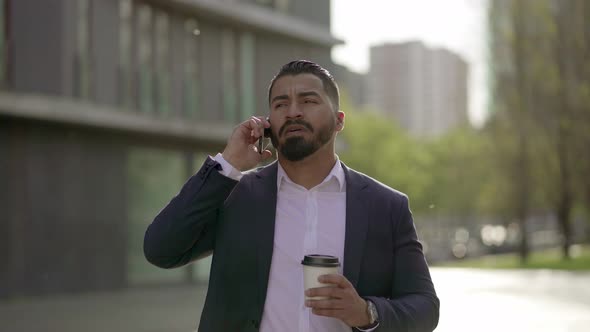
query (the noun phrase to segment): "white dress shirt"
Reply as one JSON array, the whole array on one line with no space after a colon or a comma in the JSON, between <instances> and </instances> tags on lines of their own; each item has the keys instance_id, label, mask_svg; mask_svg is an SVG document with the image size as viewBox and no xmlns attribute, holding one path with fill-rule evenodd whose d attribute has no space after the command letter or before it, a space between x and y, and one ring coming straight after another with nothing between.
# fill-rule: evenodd
<instances>
[{"instance_id":1,"label":"white dress shirt","mask_svg":"<svg viewBox=\"0 0 590 332\"><path fill-rule=\"evenodd\" d=\"M334 332L352 331L350 327L338 319L315 315L304 304L303 270L301 263L304 256L310 254L324 254L338 257L341 264L338 273L343 273L346 208L346 186L344 172L338 159L332 170L322 182L309 190L291 181L279 163L277 178L277 200L273 251L264 310L260 328L261 332L284 331L307 332L319 331ZM222 166L221 174L239 180L242 174L223 159L220 153L213 158Z\"/></svg>"}]
</instances>

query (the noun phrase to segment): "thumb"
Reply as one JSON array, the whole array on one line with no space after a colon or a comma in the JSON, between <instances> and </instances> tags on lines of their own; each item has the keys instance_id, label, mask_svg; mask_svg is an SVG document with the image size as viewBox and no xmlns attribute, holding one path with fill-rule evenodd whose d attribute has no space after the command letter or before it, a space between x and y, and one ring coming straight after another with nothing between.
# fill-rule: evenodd
<instances>
[{"instance_id":1,"label":"thumb","mask_svg":"<svg viewBox=\"0 0 590 332\"><path fill-rule=\"evenodd\" d=\"M261 157L261 160L264 161L272 157L272 153L271 151L267 149L268 150L264 150Z\"/></svg>"}]
</instances>

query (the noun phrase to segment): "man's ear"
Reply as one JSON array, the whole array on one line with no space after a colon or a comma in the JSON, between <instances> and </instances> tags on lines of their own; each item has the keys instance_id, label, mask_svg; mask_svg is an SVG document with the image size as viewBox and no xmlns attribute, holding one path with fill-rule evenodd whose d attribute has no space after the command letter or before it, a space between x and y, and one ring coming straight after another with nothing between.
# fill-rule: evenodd
<instances>
[{"instance_id":1,"label":"man's ear","mask_svg":"<svg viewBox=\"0 0 590 332\"><path fill-rule=\"evenodd\" d=\"M344 129L345 114L344 112L339 110L339 111L336 112L336 127L337 131L340 131Z\"/></svg>"}]
</instances>

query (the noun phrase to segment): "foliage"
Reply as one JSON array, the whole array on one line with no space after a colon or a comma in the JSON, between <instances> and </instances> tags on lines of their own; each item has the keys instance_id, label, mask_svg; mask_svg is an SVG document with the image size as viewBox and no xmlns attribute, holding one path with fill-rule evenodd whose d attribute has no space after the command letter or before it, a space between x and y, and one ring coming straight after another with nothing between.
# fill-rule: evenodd
<instances>
[{"instance_id":1,"label":"foliage","mask_svg":"<svg viewBox=\"0 0 590 332\"><path fill-rule=\"evenodd\" d=\"M435 140L421 139L413 137L396 125L394 121L369 110L353 110L344 97L343 108L346 112L346 126L343 133L344 147L338 154L346 164L388 185L409 195L414 213L423 214L443 214L457 216L475 215L482 205L479 195L487 181L486 175L490 173L491 164L488 157L489 143L484 135L471 128L460 128Z\"/></svg>"}]
</instances>

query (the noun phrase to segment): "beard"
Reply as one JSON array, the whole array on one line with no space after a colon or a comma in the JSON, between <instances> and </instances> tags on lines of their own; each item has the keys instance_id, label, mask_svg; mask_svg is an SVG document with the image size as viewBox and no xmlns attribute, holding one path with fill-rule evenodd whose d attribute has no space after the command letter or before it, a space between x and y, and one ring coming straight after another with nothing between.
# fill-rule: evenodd
<instances>
[{"instance_id":1,"label":"beard","mask_svg":"<svg viewBox=\"0 0 590 332\"><path fill-rule=\"evenodd\" d=\"M281 144L280 144L277 136L272 131L271 136L271 141L274 147L288 160L293 162L302 160L315 152L330 141L335 129L335 120L315 131L313 127L308 123L302 120L292 120L287 122L279 129L279 137L283 134L286 127L295 124L303 126L313 134L312 138L308 140L301 136L289 137Z\"/></svg>"}]
</instances>

